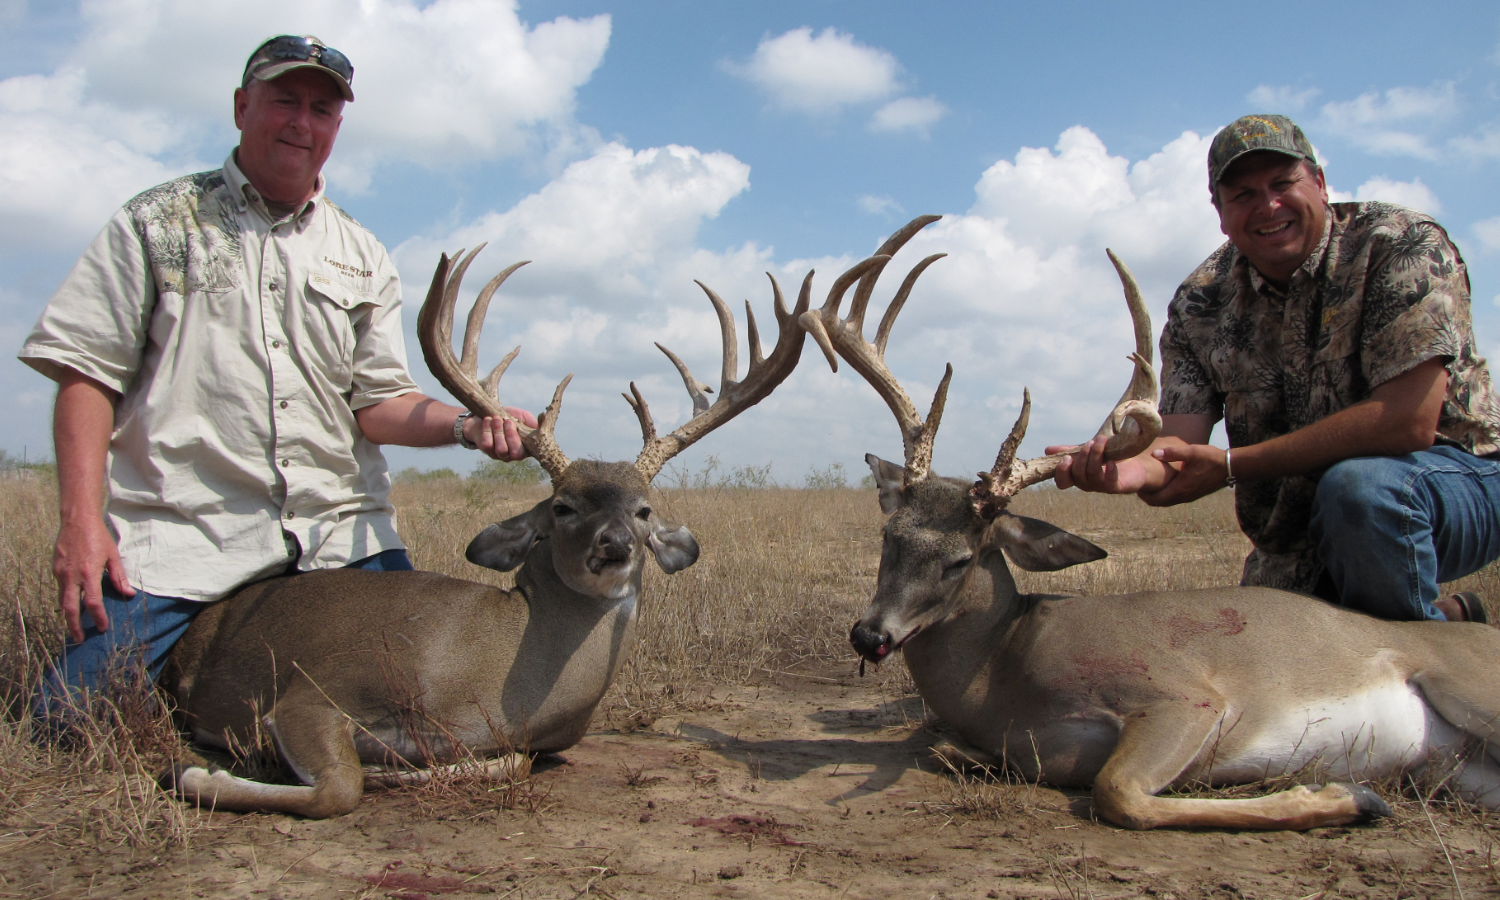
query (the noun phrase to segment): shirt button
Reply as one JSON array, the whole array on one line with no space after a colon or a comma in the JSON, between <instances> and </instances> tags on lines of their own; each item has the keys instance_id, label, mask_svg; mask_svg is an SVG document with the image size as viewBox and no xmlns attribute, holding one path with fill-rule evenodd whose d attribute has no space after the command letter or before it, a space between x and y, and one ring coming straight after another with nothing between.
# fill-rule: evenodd
<instances>
[{"instance_id":1,"label":"shirt button","mask_svg":"<svg viewBox=\"0 0 1500 900\"><path fill-rule=\"evenodd\" d=\"M285 512L285 518L289 520L293 519L295 517L295 513L291 511Z\"/></svg>"},{"instance_id":2,"label":"shirt button","mask_svg":"<svg viewBox=\"0 0 1500 900\"><path fill-rule=\"evenodd\" d=\"M269 289L274 292L274 291L278 290L278 284L274 282L269 284Z\"/></svg>"},{"instance_id":3,"label":"shirt button","mask_svg":"<svg viewBox=\"0 0 1500 900\"><path fill-rule=\"evenodd\" d=\"M279 349L281 346L281 342L273 340L271 345L273 349Z\"/></svg>"},{"instance_id":4,"label":"shirt button","mask_svg":"<svg viewBox=\"0 0 1500 900\"><path fill-rule=\"evenodd\" d=\"M282 467L286 468L290 466L290 459L283 459L281 462ZM290 514L287 515L290 517Z\"/></svg>"},{"instance_id":5,"label":"shirt button","mask_svg":"<svg viewBox=\"0 0 1500 900\"><path fill-rule=\"evenodd\" d=\"M289 401L283 400L279 404L281 409L287 409L289 405Z\"/></svg>"}]
</instances>

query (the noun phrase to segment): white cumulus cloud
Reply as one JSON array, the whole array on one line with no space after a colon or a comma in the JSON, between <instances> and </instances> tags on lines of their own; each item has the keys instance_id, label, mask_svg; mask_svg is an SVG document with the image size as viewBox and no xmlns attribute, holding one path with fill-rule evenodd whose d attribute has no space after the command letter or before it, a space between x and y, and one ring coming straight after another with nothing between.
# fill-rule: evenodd
<instances>
[{"instance_id":1,"label":"white cumulus cloud","mask_svg":"<svg viewBox=\"0 0 1500 900\"><path fill-rule=\"evenodd\" d=\"M1455 84L1446 81L1428 88L1396 87L1383 92L1371 91L1349 101L1331 102L1322 106L1320 127L1348 138L1367 152L1377 154L1410 156L1428 160L1437 158L1437 151L1421 129L1451 118L1457 112L1459 105Z\"/></svg>"},{"instance_id":2,"label":"white cumulus cloud","mask_svg":"<svg viewBox=\"0 0 1500 900\"><path fill-rule=\"evenodd\" d=\"M860 210L870 215L887 216L904 213L904 209L894 198L883 195L862 195L856 200Z\"/></svg>"},{"instance_id":3,"label":"white cumulus cloud","mask_svg":"<svg viewBox=\"0 0 1500 900\"><path fill-rule=\"evenodd\" d=\"M768 93L775 104L784 108L807 112L830 112L846 105L879 100L898 90L899 63L890 52L859 43L852 35L829 27L816 34L808 26L761 40L751 59L743 65L726 64L728 70L747 79Z\"/></svg>"},{"instance_id":4,"label":"white cumulus cloud","mask_svg":"<svg viewBox=\"0 0 1500 900\"><path fill-rule=\"evenodd\" d=\"M1434 193L1418 178L1408 182L1397 181L1382 177L1376 177L1365 182L1357 188L1354 199L1360 201L1382 201L1396 204L1435 216L1442 213L1442 205Z\"/></svg>"},{"instance_id":5,"label":"white cumulus cloud","mask_svg":"<svg viewBox=\"0 0 1500 900\"><path fill-rule=\"evenodd\" d=\"M1474 233L1478 237L1480 245L1484 252L1491 253L1500 251L1500 217L1494 217L1476 222L1473 227Z\"/></svg>"},{"instance_id":6,"label":"white cumulus cloud","mask_svg":"<svg viewBox=\"0 0 1500 900\"><path fill-rule=\"evenodd\" d=\"M870 123L870 130L878 132L891 132L910 131L925 135L948 111L947 107L934 97L915 98L905 97L889 102L876 111Z\"/></svg>"},{"instance_id":7,"label":"white cumulus cloud","mask_svg":"<svg viewBox=\"0 0 1500 900\"><path fill-rule=\"evenodd\" d=\"M388 160L409 160L429 167L547 150L559 144L583 154L596 142L572 120L575 94L601 62L611 31L607 15L579 21L564 17L529 27L518 18L516 3L482 0L266 0L251 4L202 3L195 0L134 0L128 3L84 3L80 39L57 70L0 80L0 185L0 234L69 249L101 226L111 211L130 196L176 174L216 165L234 141L230 100L254 43L289 28L318 35L354 61L356 102L347 108L337 151L327 170L335 189L356 190L368 184L375 168Z\"/></svg>"}]
</instances>

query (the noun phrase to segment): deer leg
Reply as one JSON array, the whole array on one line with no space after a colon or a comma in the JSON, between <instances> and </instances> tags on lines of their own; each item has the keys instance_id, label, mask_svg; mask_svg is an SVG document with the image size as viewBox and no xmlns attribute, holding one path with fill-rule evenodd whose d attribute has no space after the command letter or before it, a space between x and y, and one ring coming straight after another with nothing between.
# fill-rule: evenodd
<instances>
[{"instance_id":1,"label":"deer leg","mask_svg":"<svg viewBox=\"0 0 1500 900\"><path fill-rule=\"evenodd\" d=\"M1006 765L1004 759L981 750L958 737L946 738L933 745L931 749L933 756L945 762L956 770L963 770L973 768L1002 768Z\"/></svg>"},{"instance_id":2,"label":"deer leg","mask_svg":"<svg viewBox=\"0 0 1500 900\"><path fill-rule=\"evenodd\" d=\"M320 696L308 697L305 690L300 698L290 694L279 701L265 721L283 759L305 785L270 785L235 776L224 770L211 771L199 766L181 766L164 776L162 785L183 799L202 807L239 811L266 811L296 814L311 818L324 818L345 814L357 807L363 790L363 774L353 739L353 726L350 720Z\"/></svg>"},{"instance_id":3,"label":"deer leg","mask_svg":"<svg viewBox=\"0 0 1500 900\"><path fill-rule=\"evenodd\" d=\"M1223 701L1202 705L1179 702L1156 704L1128 715L1116 746L1094 783L1094 807L1104 819L1121 826L1142 830L1160 827L1295 830L1355 823L1390 814L1390 808L1372 791L1360 785L1300 786L1258 798L1240 799L1163 798L1154 796L1194 767L1207 772L1220 735Z\"/></svg>"},{"instance_id":4,"label":"deer leg","mask_svg":"<svg viewBox=\"0 0 1500 900\"><path fill-rule=\"evenodd\" d=\"M520 753L509 753L483 761L482 767L477 767L474 763L464 762L427 768L397 771L371 771L364 774L365 785L377 787L396 787L413 784L426 784L435 777L480 772L486 777L493 779L523 779L529 776L532 761L530 756Z\"/></svg>"}]
</instances>

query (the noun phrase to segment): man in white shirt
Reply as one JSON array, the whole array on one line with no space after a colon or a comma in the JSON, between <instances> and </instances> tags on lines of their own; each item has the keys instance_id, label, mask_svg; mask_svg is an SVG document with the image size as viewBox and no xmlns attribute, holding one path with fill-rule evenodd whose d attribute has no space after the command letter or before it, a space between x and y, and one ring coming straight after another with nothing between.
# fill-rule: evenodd
<instances>
[{"instance_id":1,"label":"man in white shirt","mask_svg":"<svg viewBox=\"0 0 1500 900\"><path fill-rule=\"evenodd\" d=\"M70 641L35 702L37 715L57 715L79 688L99 689L122 654L137 654L153 677L197 610L245 583L278 574L342 566L410 570L388 498L390 479L378 445L433 446L458 442L503 460L525 455L513 422L476 417L420 394L407 371L397 273L381 243L323 195L322 167L332 149L352 89L353 67L343 54L311 36L282 35L265 42L251 55L233 103L241 141L220 170L178 178L128 201L93 242L45 309L19 358L60 384L53 418L62 513L53 566Z\"/></svg>"}]
</instances>

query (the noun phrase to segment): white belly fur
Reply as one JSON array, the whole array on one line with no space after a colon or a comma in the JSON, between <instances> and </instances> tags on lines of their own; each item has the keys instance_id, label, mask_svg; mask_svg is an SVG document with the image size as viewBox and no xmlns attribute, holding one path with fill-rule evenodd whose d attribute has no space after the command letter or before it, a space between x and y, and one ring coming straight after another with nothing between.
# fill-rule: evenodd
<instances>
[{"instance_id":1,"label":"white belly fur","mask_svg":"<svg viewBox=\"0 0 1500 900\"><path fill-rule=\"evenodd\" d=\"M1224 719L1223 734L1204 749L1215 754L1207 780L1215 784L1241 783L1292 774L1302 774L1301 780L1368 780L1407 770L1437 758L1450 759L1459 752L1465 735L1430 708L1416 688L1403 682L1392 681L1370 687L1351 697L1318 701L1272 716L1229 712Z\"/></svg>"}]
</instances>

